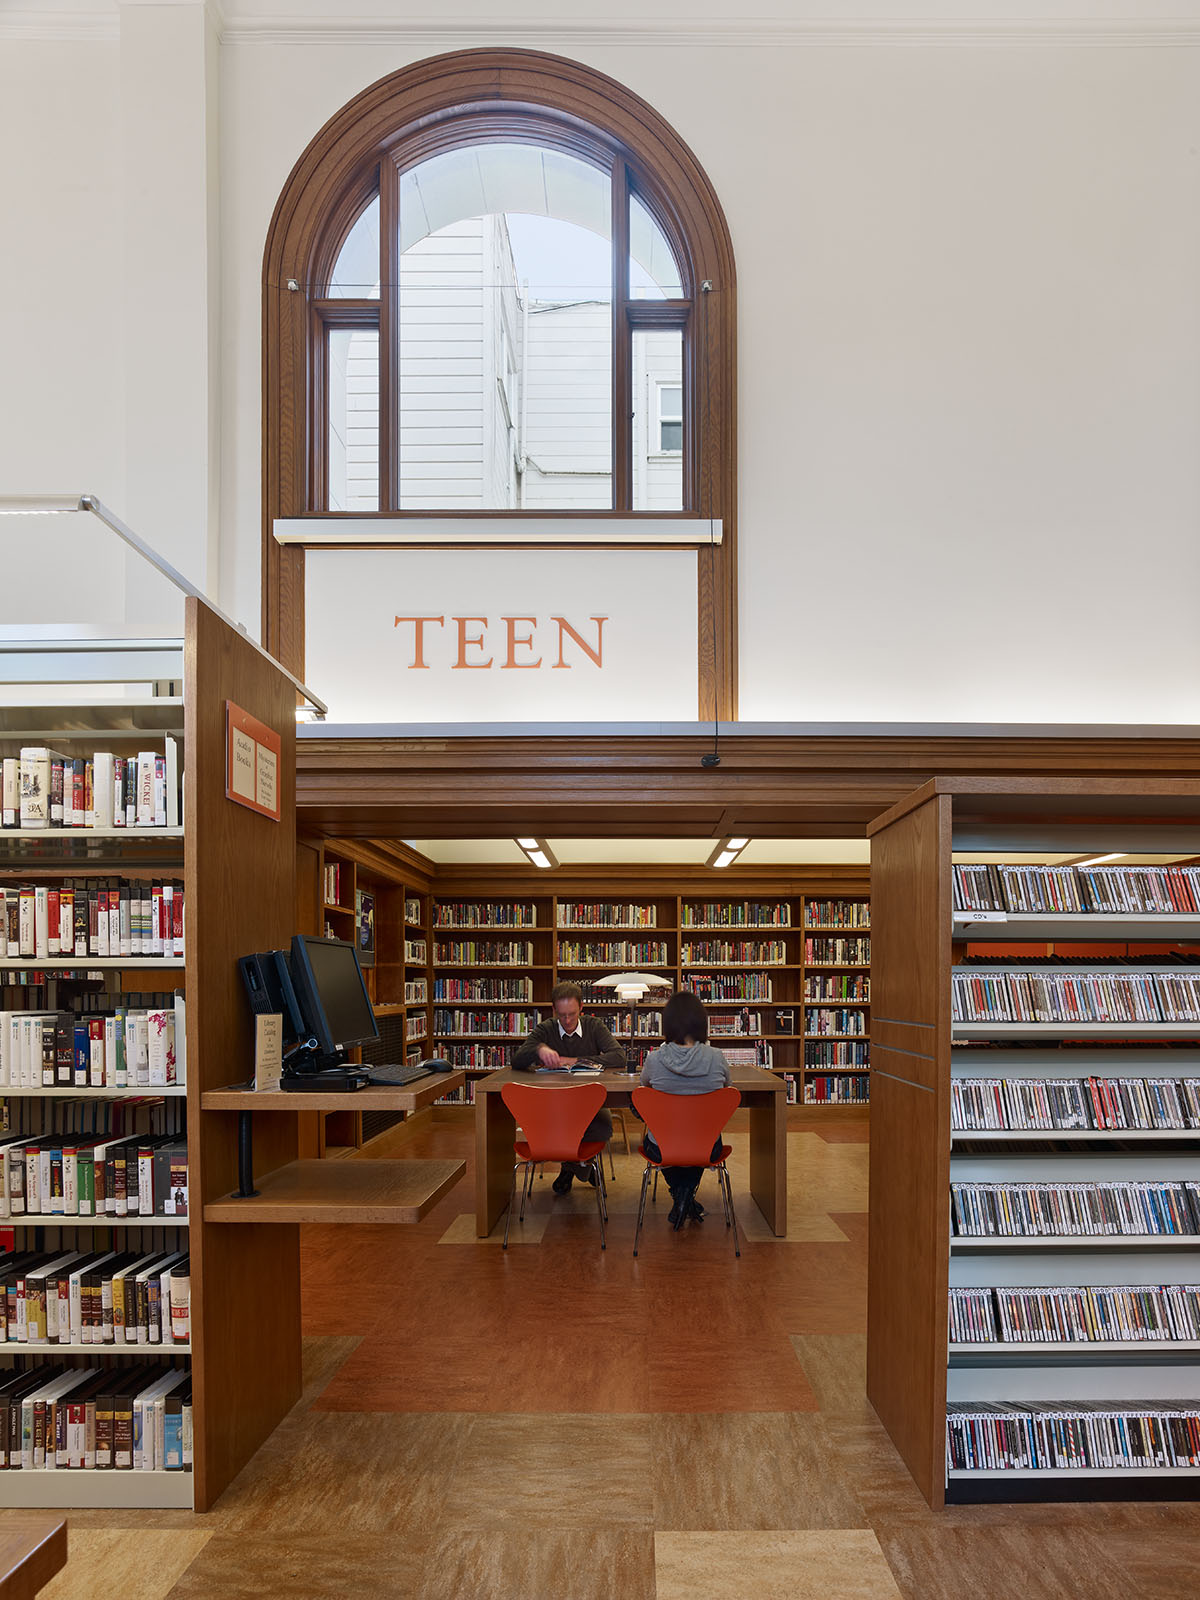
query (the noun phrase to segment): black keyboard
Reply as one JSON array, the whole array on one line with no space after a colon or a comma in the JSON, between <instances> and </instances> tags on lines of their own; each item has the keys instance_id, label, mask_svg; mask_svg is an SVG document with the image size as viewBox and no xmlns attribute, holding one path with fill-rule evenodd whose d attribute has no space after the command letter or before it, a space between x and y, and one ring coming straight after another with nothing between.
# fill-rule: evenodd
<instances>
[{"instance_id":1,"label":"black keyboard","mask_svg":"<svg viewBox=\"0 0 1200 1600\"><path fill-rule=\"evenodd\" d=\"M416 1080L430 1075L425 1068L419 1065L380 1065L364 1064L364 1068L369 1074L371 1086L404 1087Z\"/></svg>"}]
</instances>

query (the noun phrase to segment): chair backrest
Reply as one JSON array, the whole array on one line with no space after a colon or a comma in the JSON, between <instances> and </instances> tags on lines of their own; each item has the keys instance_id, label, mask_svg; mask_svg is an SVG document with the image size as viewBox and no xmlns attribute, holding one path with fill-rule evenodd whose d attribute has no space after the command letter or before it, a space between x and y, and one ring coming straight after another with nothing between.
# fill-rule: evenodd
<instances>
[{"instance_id":1,"label":"chair backrest","mask_svg":"<svg viewBox=\"0 0 1200 1600\"><path fill-rule=\"evenodd\" d=\"M502 1085L501 1094L505 1104L520 1124L534 1161L575 1161L586 1128L602 1107L607 1097L604 1086L596 1083L539 1085L509 1084Z\"/></svg>"},{"instance_id":2,"label":"chair backrest","mask_svg":"<svg viewBox=\"0 0 1200 1600\"><path fill-rule=\"evenodd\" d=\"M652 1133L662 1155L663 1164L669 1166L705 1166L709 1163L712 1147L740 1102L740 1091L732 1086L698 1095L671 1094L654 1088L639 1086L632 1091L633 1103Z\"/></svg>"}]
</instances>

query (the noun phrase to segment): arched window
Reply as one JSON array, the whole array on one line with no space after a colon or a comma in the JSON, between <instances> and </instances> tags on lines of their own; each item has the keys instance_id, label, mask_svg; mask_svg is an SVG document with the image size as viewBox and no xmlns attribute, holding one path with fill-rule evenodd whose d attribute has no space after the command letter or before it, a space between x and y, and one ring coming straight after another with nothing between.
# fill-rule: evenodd
<instances>
[{"instance_id":1,"label":"arched window","mask_svg":"<svg viewBox=\"0 0 1200 1600\"><path fill-rule=\"evenodd\" d=\"M470 518L553 514L567 544L571 516L612 517L616 544L640 516L674 516L708 527L720 518L722 538L703 556L701 638L713 642L702 701L730 716L734 697L733 260L721 208L694 156L649 106L611 80L574 62L525 51L471 51L421 62L373 85L330 121L298 162L275 210L264 261L265 421L264 633L283 660L300 664L296 596L303 550L279 548L271 536L276 518L298 516L464 518L443 536L471 543Z\"/></svg>"}]
</instances>

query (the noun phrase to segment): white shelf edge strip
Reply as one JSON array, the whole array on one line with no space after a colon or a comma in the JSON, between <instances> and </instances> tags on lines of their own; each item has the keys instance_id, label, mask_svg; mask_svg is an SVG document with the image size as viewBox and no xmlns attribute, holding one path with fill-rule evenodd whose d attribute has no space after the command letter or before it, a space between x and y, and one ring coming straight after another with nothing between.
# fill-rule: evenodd
<instances>
[{"instance_id":1,"label":"white shelf edge strip","mask_svg":"<svg viewBox=\"0 0 1200 1600\"><path fill-rule=\"evenodd\" d=\"M275 518L272 535L280 545L325 546L382 545L386 546L596 544L709 546L722 543L722 520L688 517L537 517L486 516L469 518L395 517L332 517Z\"/></svg>"}]
</instances>

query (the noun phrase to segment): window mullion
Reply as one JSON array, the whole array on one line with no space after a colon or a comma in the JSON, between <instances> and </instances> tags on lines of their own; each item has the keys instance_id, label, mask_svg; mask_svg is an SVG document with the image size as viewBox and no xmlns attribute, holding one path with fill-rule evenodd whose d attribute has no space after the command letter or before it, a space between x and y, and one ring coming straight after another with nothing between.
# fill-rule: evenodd
<instances>
[{"instance_id":1,"label":"window mullion","mask_svg":"<svg viewBox=\"0 0 1200 1600\"><path fill-rule=\"evenodd\" d=\"M612 374L612 445L613 509L628 512L632 503L632 363L631 334L628 311L629 289L629 177L626 162L619 160L614 163L611 186L612 214L612 285L613 307Z\"/></svg>"},{"instance_id":2,"label":"window mullion","mask_svg":"<svg viewBox=\"0 0 1200 1600\"><path fill-rule=\"evenodd\" d=\"M386 159L380 163L380 250L379 433L379 502L381 510L396 511L399 507L399 413L400 364L398 342L399 314L399 173L394 161Z\"/></svg>"}]
</instances>

